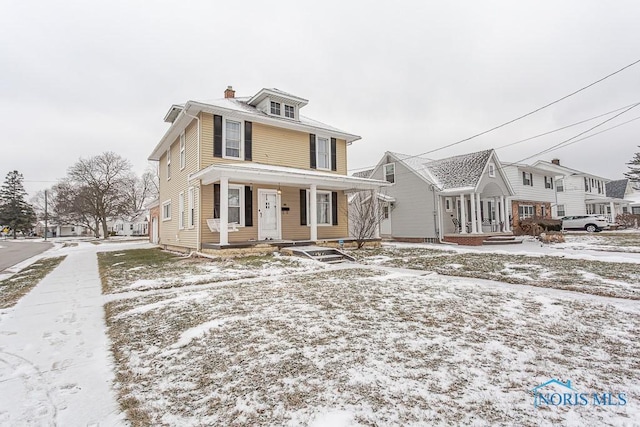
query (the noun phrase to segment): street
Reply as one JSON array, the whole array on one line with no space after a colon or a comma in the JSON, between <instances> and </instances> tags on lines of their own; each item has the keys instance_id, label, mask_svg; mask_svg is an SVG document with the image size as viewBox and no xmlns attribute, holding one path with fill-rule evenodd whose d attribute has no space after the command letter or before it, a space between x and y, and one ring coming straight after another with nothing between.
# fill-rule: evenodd
<instances>
[{"instance_id":1,"label":"street","mask_svg":"<svg viewBox=\"0 0 640 427\"><path fill-rule=\"evenodd\" d=\"M35 255L39 254L54 246L51 242L46 242L19 241L5 240L0 240L0 272Z\"/></svg>"}]
</instances>

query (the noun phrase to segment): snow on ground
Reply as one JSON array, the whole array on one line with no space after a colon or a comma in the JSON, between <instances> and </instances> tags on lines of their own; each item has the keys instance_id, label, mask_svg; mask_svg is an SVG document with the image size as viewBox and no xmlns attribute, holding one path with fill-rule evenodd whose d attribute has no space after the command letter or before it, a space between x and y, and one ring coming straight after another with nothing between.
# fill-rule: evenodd
<instances>
[{"instance_id":1,"label":"snow on ground","mask_svg":"<svg viewBox=\"0 0 640 427\"><path fill-rule=\"evenodd\" d=\"M108 304L108 320L122 396L144 423L175 425L310 425L314 426L387 425L619 425L640 419L640 411L635 403L618 407L534 408L532 389L552 378L568 378L580 392L625 392L631 402L640 396L638 357L640 353L640 307L636 301L552 289L467 278L449 277L380 266L376 257L372 266L350 265L341 269L231 281L212 287L190 287L122 295ZM512 261L510 269L532 269L529 265Z\"/></svg>"},{"instance_id":2,"label":"snow on ground","mask_svg":"<svg viewBox=\"0 0 640 427\"><path fill-rule=\"evenodd\" d=\"M113 364L105 332L103 305L95 253L97 246L85 243L73 247L60 245L34 258L67 255L67 258L14 307L0 311L0 403L0 425L49 425L82 426L92 425L111 426L123 425L124 421L112 388ZM34 263L33 258L24 263Z\"/></svg>"}]
</instances>

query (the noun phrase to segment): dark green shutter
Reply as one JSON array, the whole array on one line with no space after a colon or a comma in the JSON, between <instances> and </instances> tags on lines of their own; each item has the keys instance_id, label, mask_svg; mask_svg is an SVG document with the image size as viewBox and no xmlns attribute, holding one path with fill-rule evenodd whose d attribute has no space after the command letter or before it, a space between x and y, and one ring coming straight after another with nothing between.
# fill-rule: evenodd
<instances>
[{"instance_id":1,"label":"dark green shutter","mask_svg":"<svg viewBox=\"0 0 640 427\"><path fill-rule=\"evenodd\" d=\"M299 192L300 196L300 225L307 225L307 211L306 206L307 208L306 195L306 190L301 188Z\"/></svg>"},{"instance_id":2,"label":"dark green shutter","mask_svg":"<svg viewBox=\"0 0 640 427\"><path fill-rule=\"evenodd\" d=\"M245 132L244 139L245 137L244 146L244 159L248 161L252 161L252 122L248 121L245 121Z\"/></svg>"},{"instance_id":3,"label":"dark green shutter","mask_svg":"<svg viewBox=\"0 0 640 427\"><path fill-rule=\"evenodd\" d=\"M220 184L214 184L214 215L214 219L219 219L220 217Z\"/></svg>"},{"instance_id":4,"label":"dark green shutter","mask_svg":"<svg viewBox=\"0 0 640 427\"><path fill-rule=\"evenodd\" d=\"M337 163L336 142L336 138L331 138L331 170L336 172L337 168Z\"/></svg>"},{"instance_id":5,"label":"dark green shutter","mask_svg":"<svg viewBox=\"0 0 640 427\"><path fill-rule=\"evenodd\" d=\"M315 169L317 168L316 163L316 139L315 134L310 134L310 168Z\"/></svg>"},{"instance_id":6,"label":"dark green shutter","mask_svg":"<svg viewBox=\"0 0 640 427\"><path fill-rule=\"evenodd\" d=\"M222 147L223 143L222 138L222 116L214 115L214 142L213 151L214 157L222 157Z\"/></svg>"},{"instance_id":7,"label":"dark green shutter","mask_svg":"<svg viewBox=\"0 0 640 427\"><path fill-rule=\"evenodd\" d=\"M337 192L333 192L331 193L331 197L332 203L331 201L332 213L332 224L334 225L338 225L338 201Z\"/></svg>"},{"instance_id":8,"label":"dark green shutter","mask_svg":"<svg viewBox=\"0 0 640 427\"><path fill-rule=\"evenodd\" d=\"M253 211L252 210L252 192L251 187L247 185L248 186L244 186L244 199L245 207L244 205L245 213L245 226L253 226L252 215Z\"/></svg>"}]
</instances>

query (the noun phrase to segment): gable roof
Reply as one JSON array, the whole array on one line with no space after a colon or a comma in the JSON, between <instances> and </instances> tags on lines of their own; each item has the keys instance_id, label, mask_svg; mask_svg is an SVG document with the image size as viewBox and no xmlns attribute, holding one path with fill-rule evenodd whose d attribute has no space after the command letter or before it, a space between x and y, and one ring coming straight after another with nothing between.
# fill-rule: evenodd
<instances>
[{"instance_id":1,"label":"gable roof","mask_svg":"<svg viewBox=\"0 0 640 427\"><path fill-rule=\"evenodd\" d=\"M607 197L617 198L624 199L628 184L629 180L627 179L619 179L621 180L610 181L605 184Z\"/></svg>"},{"instance_id":2,"label":"gable roof","mask_svg":"<svg viewBox=\"0 0 640 427\"><path fill-rule=\"evenodd\" d=\"M361 171L357 172L355 172L351 175L354 177L363 178L369 178L372 174L374 170L375 169L368 169L366 170Z\"/></svg>"}]
</instances>

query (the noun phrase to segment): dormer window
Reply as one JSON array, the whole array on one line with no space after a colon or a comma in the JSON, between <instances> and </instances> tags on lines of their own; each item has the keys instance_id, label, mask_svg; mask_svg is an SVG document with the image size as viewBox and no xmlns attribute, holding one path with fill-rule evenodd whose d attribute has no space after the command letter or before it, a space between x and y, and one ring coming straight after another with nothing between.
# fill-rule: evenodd
<instances>
[{"instance_id":1,"label":"dormer window","mask_svg":"<svg viewBox=\"0 0 640 427\"><path fill-rule=\"evenodd\" d=\"M270 111L272 115L275 115L280 116L281 114L281 104L277 102L271 101L270 104Z\"/></svg>"},{"instance_id":2,"label":"dormer window","mask_svg":"<svg viewBox=\"0 0 640 427\"><path fill-rule=\"evenodd\" d=\"M286 118L295 118L295 110L294 106L285 104L285 110L284 108Z\"/></svg>"},{"instance_id":3,"label":"dormer window","mask_svg":"<svg viewBox=\"0 0 640 427\"><path fill-rule=\"evenodd\" d=\"M490 163L488 167L488 171L489 177L495 177L495 164L491 163Z\"/></svg>"}]
</instances>

